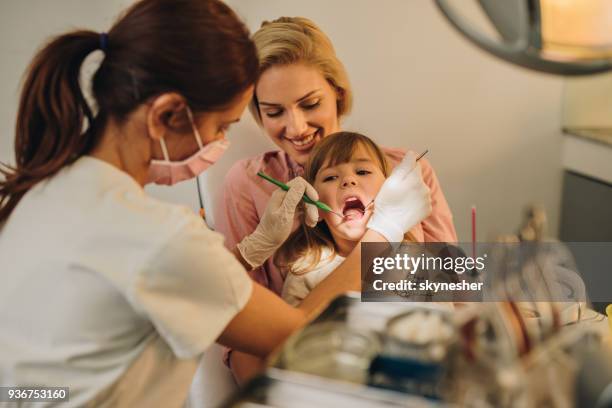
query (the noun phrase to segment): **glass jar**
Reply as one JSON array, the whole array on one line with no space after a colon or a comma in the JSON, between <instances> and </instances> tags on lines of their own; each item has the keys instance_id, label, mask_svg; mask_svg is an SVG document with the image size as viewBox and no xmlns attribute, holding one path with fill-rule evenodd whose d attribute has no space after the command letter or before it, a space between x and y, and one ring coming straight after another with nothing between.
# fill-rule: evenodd
<instances>
[{"instance_id":1,"label":"glass jar","mask_svg":"<svg viewBox=\"0 0 612 408\"><path fill-rule=\"evenodd\" d=\"M283 359L284 367L288 370L301 372L318 376L356 383L363 384L367 382L369 366L372 360L381 351L381 344L377 334L373 332L354 328L342 322L321 322L308 326L297 336L289 340L283 351Z\"/></svg>"}]
</instances>

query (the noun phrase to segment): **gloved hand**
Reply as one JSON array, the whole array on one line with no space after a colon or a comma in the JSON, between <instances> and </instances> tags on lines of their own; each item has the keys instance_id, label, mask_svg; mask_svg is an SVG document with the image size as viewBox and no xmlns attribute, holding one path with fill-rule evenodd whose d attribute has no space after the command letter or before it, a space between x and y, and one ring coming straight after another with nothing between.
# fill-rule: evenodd
<instances>
[{"instance_id":1,"label":"gloved hand","mask_svg":"<svg viewBox=\"0 0 612 408\"><path fill-rule=\"evenodd\" d=\"M287 192L279 189L272 194L261 220L254 232L243 239L237 247L244 260L254 268L264 263L283 243L288 237L292 231L297 207L303 202L305 206L305 223L311 227L315 226L318 220L318 209L313 205L304 203L301 199L305 193L313 200L318 200L318 193L303 177L297 177L287 183L290 188Z\"/></svg>"},{"instance_id":2,"label":"gloved hand","mask_svg":"<svg viewBox=\"0 0 612 408\"><path fill-rule=\"evenodd\" d=\"M395 168L390 176L386 179L374 201L374 210L367 227L382 234L390 242L401 242L405 233L429 215L432 209L430 191L423 181L419 164L415 162L416 158L414 153L408 152L400 164Z\"/></svg>"}]
</instances>

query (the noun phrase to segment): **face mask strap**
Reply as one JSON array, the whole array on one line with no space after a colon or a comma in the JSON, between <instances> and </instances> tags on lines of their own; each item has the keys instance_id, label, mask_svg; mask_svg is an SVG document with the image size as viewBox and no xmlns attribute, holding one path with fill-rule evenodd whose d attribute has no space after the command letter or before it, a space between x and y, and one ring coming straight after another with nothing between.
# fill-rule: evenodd
<instances>
[{"instance_id":1,"label":"face mask strap","mask_svg":"<svg viewBox=\"0 0 612 408\"><path fill-rule=\"evenodd\" d=\"M160 143L164 158L166 162L169 162L169 156L167 148L163 136L160 140Z\"/></svg>"},{"instance_id":2,"label":"face mask strap","mask_svg":"<svg viewBox=\"0 0 612 408\"><path fill-rule=\"evenodd\" d=\"M186 107L187 114L196 140L200 150L203 146L201 139L201 137L193 119L193 115L189 107ZM160 140L160 143L164 158L165 162L170 162L168 151L163 136Z\"/></svg>"},{"instance_id":3,"label":"face mask strap","mask_svg":"<svg viewBox=\"0 0 612 408\"><path fill-rule=\"evenodd\" d=\"M195 124L194 118L191 110L187 105L186 109L189 120L192 127L193 132L199 147L200 149L204 148L202 143L200 134Z\"/></svg>"}]
</instances>

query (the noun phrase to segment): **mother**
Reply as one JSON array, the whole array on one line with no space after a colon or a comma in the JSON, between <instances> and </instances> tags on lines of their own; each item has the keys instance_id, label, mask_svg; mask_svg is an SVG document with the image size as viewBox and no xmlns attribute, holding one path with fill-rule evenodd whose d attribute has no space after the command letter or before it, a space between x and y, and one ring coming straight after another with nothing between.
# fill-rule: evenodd
<instances>
[{"instance_id":1,"label":"mother","mask_svg":"<svg viewBox=\"0 0 612 408\"><path fill-rule=\"evenodd\" d=\"M309 19L298 17L283 17L271 22L264 22L253 38L257 48L261 72L250 107L251 112L258 123L280 149L237 162L231 169L225 179L222 196L215 215L217 229L226 236L226 245L232 248L257 227L274 187L257 176L257 171L262 171L284 182L302 174L304 166L314 146L324 137L340 130L340 120L350 112L352 104L352 92L345 69L337 57L329 38ZM453 242L457 240L451 213L434 171L430 164L424 159L420 161L424 183L431 189L432 214L412 228L411 232L419 241L434 242ZM284 276L269 258L266 263L250 272L252 278L277 293L281 293ZM241 353L231 353L231 367L239 380L250 372L245 366L251 366L256 362ZM403 158L405 151L398 149L382 148L394 166Z\"/></svg>"}]
</instances>

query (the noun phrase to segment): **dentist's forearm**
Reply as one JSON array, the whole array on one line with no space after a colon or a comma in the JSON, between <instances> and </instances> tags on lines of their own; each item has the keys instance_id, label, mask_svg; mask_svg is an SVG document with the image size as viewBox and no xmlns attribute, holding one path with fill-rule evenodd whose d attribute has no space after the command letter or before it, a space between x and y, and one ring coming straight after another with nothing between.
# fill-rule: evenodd
<instances>
[{"instance_id":1,"label":"dentist's forearm","mask_svg":"<svg viewBox=\"0 0 612 408\"><path fill-rule=\"evenodd\" d=\"M313 289L300 305L299 308L311 316L325 307L332 300L336 297L349 291L361 291L361 243L366 242L388 242L380 233L368 229L361 240L338 268Z\"/></svg>"},{"instance_id":2,"label":"dentist's forearm","mask_svg":"<svg viewBox=\"0 0 612 408\"><path fill-rule=\"evenodd\" d=\"M230 353L230 366L235 380L239 386L242 386L257 375L264 371L266 366L265 363L265 359L245 353L235 350Z\"/></svg>"}]
</instances>

